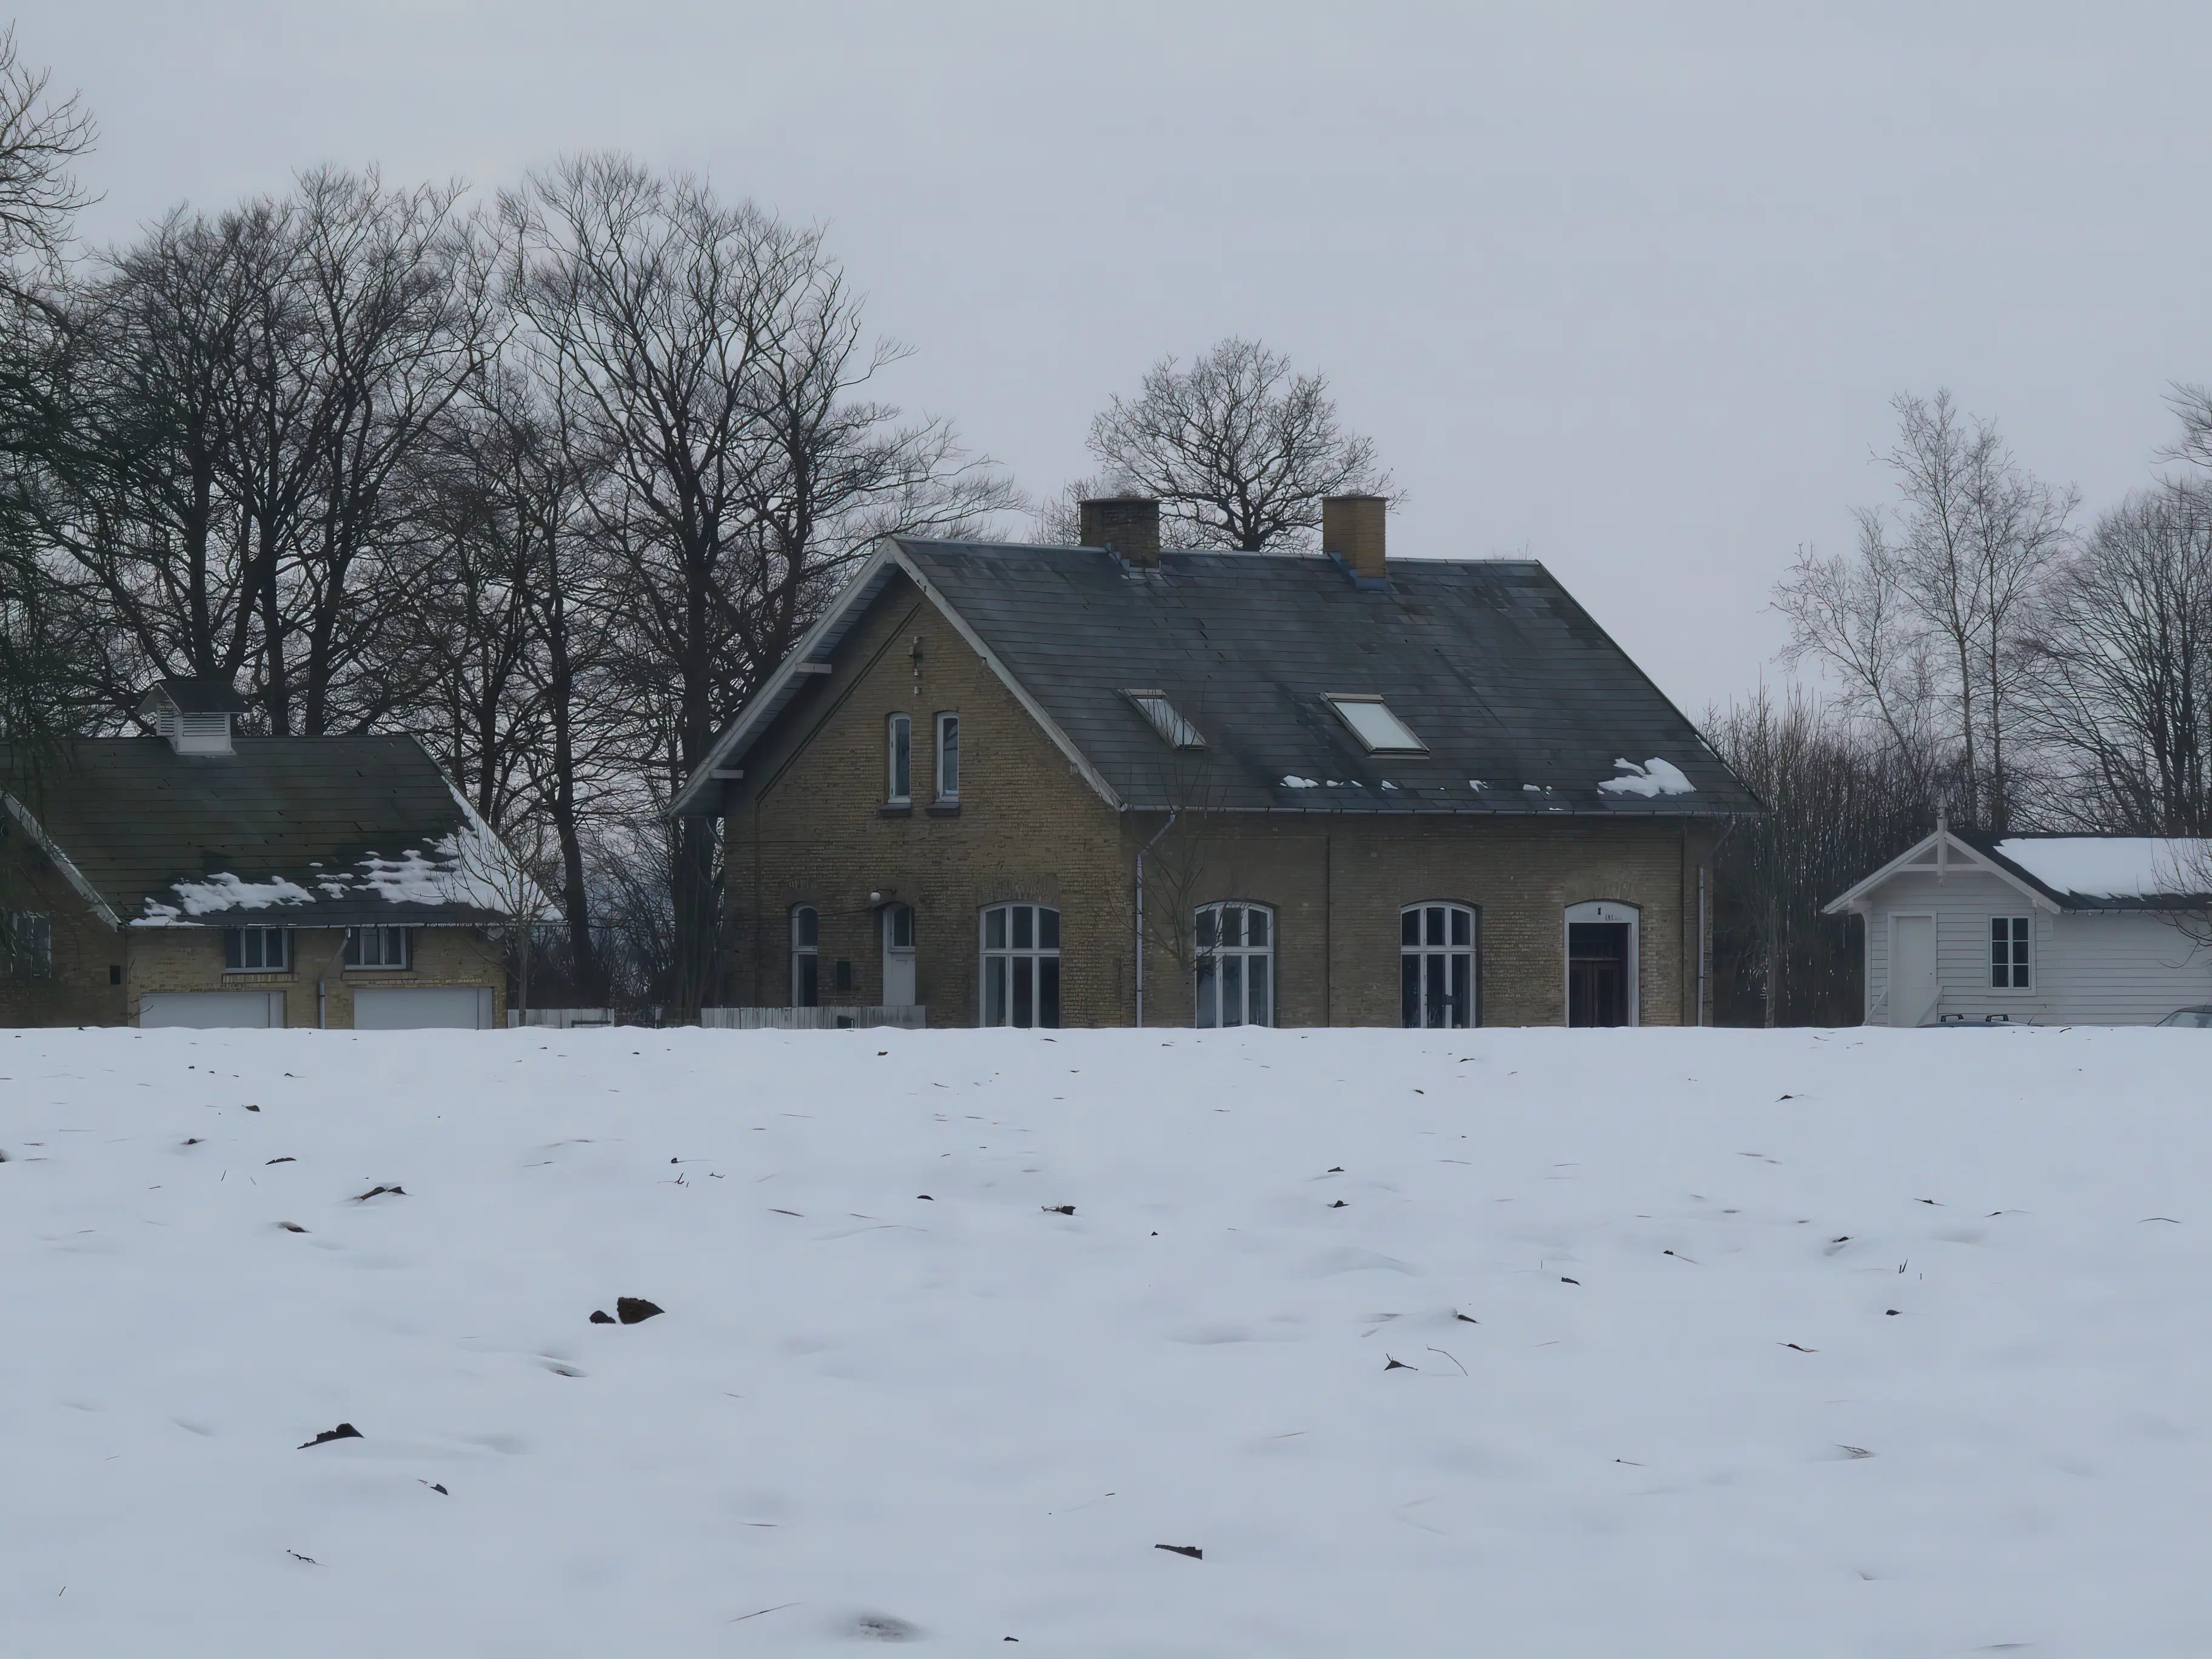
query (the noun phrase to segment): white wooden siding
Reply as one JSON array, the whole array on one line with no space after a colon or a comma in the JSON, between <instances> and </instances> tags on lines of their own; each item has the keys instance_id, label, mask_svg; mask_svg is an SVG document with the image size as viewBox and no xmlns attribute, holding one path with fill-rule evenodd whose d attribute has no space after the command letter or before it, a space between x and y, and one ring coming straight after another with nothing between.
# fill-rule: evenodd
<instances>
[{"instance_id":1,"label":"white wooden siding","mask_svg":"<svg viewBox=\"0 0 2212 1659\"><path fill-rule=\"evenodd\" d=\"M1936 921L1937 976L1942 993L1936 1017L1960 1016L1975 1020L1996 1013L2027 1024L2150 1024L2179 1006L2212 1003L2212 953L2197 950L2179 931L2154 915L2110 912L2054 914L2036 908L2017 889L1994 876L1954 860L1947 879L1917 871L1901 872L1865 896L1868 1023L1888 1024L1887 971L1891 915L1933 914ZM2033 986L2025 993L1990 985L1990 922L1996 915L2033 917Z\"/></svg>"}]
</instances>

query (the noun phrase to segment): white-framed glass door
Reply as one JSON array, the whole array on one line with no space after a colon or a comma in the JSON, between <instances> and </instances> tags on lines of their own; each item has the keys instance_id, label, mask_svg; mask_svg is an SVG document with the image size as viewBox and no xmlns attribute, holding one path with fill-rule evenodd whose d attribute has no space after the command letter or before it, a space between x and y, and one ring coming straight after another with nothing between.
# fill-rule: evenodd
<instances>
[{"instance_id":1,"label":"white-framed glass door","mask_svg":"<svg viewBox=\"0 0 2212 1659\"><path fill-rule=\"evenodd\" d=\"M883 944L883 1004L887 1006L901 1007L915 1006L916 999L915 913L911 906L901 903L884 906L882 915Z\"/></svg>"},{"instance_id":2,"label":"white-framed glass door","mask_svg":"<svg viewBox=\"0 0 2212 1659\"><path fill-rule=\"evenodd\" d=\"M988 907L981 914L981 1024L987 1026L1053 1029L1060 1024L1061 972L1060 911L1036 904L1015 903Z\"/></svg>"},{"instance_id":3,"label":"white-framed glass door","mask_svg":"<svg viewBox=\"0 0 2212 1659\"><path fill-rule=\"evenodd\" d=\"M1200 1029L1273 1024L1274 942L1272 910L1264 905L1224 902L1202 907L1195 915L1194 1024Z\"/></svg>"},{"instance_id":4,"label":"white-framed glass door","mask_svg":"<svg viewBox=\"0 0 2212 1659\"><path fill-rule=\"evenodd\" d=\"M1406 1029L1466 1029L1475 1024L1476 916L1471 906L1445 902L1426 902L1406 907L1401 912L1401 1026Z\"/></svg>"}]
</instances>

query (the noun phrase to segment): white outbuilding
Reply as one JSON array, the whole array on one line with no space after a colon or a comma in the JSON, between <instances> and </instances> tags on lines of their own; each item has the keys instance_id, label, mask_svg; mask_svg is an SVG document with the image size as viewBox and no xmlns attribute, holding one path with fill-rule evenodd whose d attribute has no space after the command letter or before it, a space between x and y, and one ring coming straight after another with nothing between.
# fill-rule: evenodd
<instances>
[{"instance_id":1,"label":"white outbuilding","mask_svg":"<svg viewBox=\"0 0 2212 1659\"><path fill-rule=\"evenodd\" d=\"M2091 836L1984 836L1942 827L1828 903L1826 914L1856 913L1865 920L1866 1023L1910 1027L1960 1022L2125 1025L2154 1024L2180 1008L2212 1005L2212 951L2200 944L2212 919L2212 842L2195 839Z\"/></svg>"}]
</instances>

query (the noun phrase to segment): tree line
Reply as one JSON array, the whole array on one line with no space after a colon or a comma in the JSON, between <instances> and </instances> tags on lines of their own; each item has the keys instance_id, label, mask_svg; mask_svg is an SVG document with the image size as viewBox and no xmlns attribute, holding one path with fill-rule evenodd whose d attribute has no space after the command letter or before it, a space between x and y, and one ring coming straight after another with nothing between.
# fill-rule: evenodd
<instances>
[{"instance_id":1,"label":"tree line","mask_svg":"<svg viewBox=\"0 0 2212 1659\"><path fill-rule=\"evenodd\" d=\"M2055 831L2189 837L2212 836L2212 389L2179 385L2170 395L2177 434L2155 459L2167 469L2086 522L2078 490L2038 477L2014 454L1996 420L1964 412L1946 392L1895 399L1896 437L1881 459L1894 486L1890 500L1857 511L1853 549L1829 556L1802 549L1773 595L1791 631L1784 662L1819 669L1826 696L1760 694L1707 717L1707 737L1770 808L1733 830L1720 853L1715 975L1729 1018L1755 1023L1835 1023L1859 1018L1859 942L1846 919L1821 917L1819 907L1947 818L1954 826L1996 833Z\"/></svg>"},{"instance_id":2,"label":"tree line","mask_svg":"<svg viewBox=\"0 0 2212 1659\"><path fill-rule=\"evenodd\" d=\"M867 330L862 295L816 228L617 154L571 158L479 200L457 185L392 185L374 170L311 169L284 192L213 211L180 205L117 247L78 248L69 230L87 198L73 171L96 137L89 116L18 58L12 34L0 40L0 726L15 768L63 757L68 736L133 729L128 710L150 680L179 675L233 686L251 705L250 729L276 736L413 732L558 901L534 969L540 996L690 1011L715 998L722 892L718 824L665 817L665 802L859 561L887 534L978 534L1029 508L1041 538L1074 538L1056 503L1032 504L944 417L908 415L876 388L910 349ZM1193 544L1291 549L1310 538L1324 493L1384 483L1367 441L1340 430L1324 382L1255 343L1229 340L1188 366L1167 359L1093 428L1091 450L1112 475L1097 489L1159 494Z\"/></svg>"}]
</instances>

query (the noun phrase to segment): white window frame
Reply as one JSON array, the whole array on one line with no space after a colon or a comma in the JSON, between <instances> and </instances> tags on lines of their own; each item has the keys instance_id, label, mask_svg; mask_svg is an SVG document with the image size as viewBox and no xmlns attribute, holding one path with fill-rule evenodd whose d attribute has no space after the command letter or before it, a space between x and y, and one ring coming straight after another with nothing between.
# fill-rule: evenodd
<instances>
[{"instance_id":1,"label":"white window frame","mask_svg":"<svg viewBox=\"0 0 2212 1659\"><path fill-rule=\"evenodd\" d=\"M52 917L50 912L25 910L9 913L3 971L9 977L44 977L52 974Z\"/></svg>"},{"instance_id":2,"label":"white window frame","mask_svg":"<svg viewBox=\"0 0 2212 1659\"><path fill-rule=\"evenodd\" d=\"M1181 714L1165 692L1158 689L1128 689L1122 693L1163 740L1176 750L1197 750L1206 748L1205 738L1191 722Z\"/></svg>"},{"instance_id":3,"label":"white window frame","mask_svg":"<svg viewBox=\"0 0 2212 1659\"><path fill-rule=\"evenodd\" d=\"M1626 1028L1640 1026L1640 907L1620 901L1597 900L1577 903L1565 908L1561 936L1562 948L1563 1023L1571 1017L1571 927L1577 923L1626 922L1628 930L1626 939Z\"/></svg>"},{"instance_id":4,"label":"white window frame","mask_svg":"<svg viewBox=\"0 0 2212 1659\"><path fill-rule=\"evenodd\" d=\"M1197 1029L1230 1029L1247 1025L1267 1027L1275 1024L1280 987L1274 970L1277 939L1275 912L1271 905L1226 899L1200 907L1194 915L1194 1023ZM1259 1018L1252 1018L1253 969L1257 965L1266 983ZM1236 979L1237 1018L1224 1019L1231 978ZM1233 911L1238 939L1231 942L1223 937L1222 923ZM1260 918L1261 944L1251 943L1255 917Z\"/></svg>"},{"instance_id":5,"label":"white window frame","mask_svg":"<svg viewBox=\"0 0 2212 1659\"><path fill-rule=\"evenodd\" d=\"M1368 753L1382 755L1424 756L1430 752L1427 745L1394 710L1390 710L1384 697L1376 694L1324 693L1323 700ZM1375 734L1363 729L1354 710L1376 709L1405 741L1395 741L1388 729Z\"/></svg>"},{"instance_id":6,"label":"white window frame","mask_svg":"<svg viewBox=\"0 0 2212 1659\"><path fill-rule=\"evenodd\" d=\"M895 713L888 716L886 728L887 752L886 804L895 805L911 805L911 717L905 713Z\"/></svg>"},{"instance_id":7,"label":"white window frame","mask_svg":"<svg viewBox=\"0 0 2212 1659\"><path fill-rule=\"evenodd\" d=\"M1401 1030L1472 1029L1480 1024L1480 921L1479 908L1456 901L1429 900L1406 905L1401 908L1400 978ZM1429 987L1431 969L1439 967L1447 980L1445 1001L1451 1002L1448 981L1454 959L1465 958L1464 1024L1454 1024L1448 1012L1443 1024L1431 1024ZM1409 1024L1405 1020L1406 976L1409 963L1415 964L1415 1021ZM1431 915L1441 911L1443 940L1432 942L1428 938ZM1466 923L1466 942L1459 943L1453 923L1463 918ZM1413 919L1416 939L1410 943L1404 937L1408 919Z\"/></svg>"},{"instance_id":8,"label":"white window frame","mask_svg":"<svg viewBox=\"0 0 2212 1659\"><path fill-rule=\"evenodd\" d=\"M2040 969L2035 958L2035 916L2029 915L1991 915L1984 938L1988 951L1988 988L1994 993L2013 995L2033 995ZM1996 926L2002 921L2012 931L2007 945L2026 944L2026 963L2021 963L2016 954L2008 966L2010 973L2026 972L2027 983L2013 982L2009 978L2004 986L1996 983Z\"/></svg>"},{"instance_id":9,"label":"white window frame","mask_svg":"<svg viewBox=\"0 0 2212 1659\"><path fill-rule=\"evenodd\" d=\"M413 968L413 932L410 927L378 926L348 928L343 951L343 965L349 971L365 972L408 971ZM367 961L363 946L368 935L376 935L378 961ZM388 948L395 936L398 941L398 961L388 960Z\"/></svg>"},{"instance_id":10,"label":"white window frame","mask_svg":"<svg viewBox=\"0 0 2212 1659\"><path fill-rule=\"evenodd\" d=\"M818 907L807 903L797 903L789 908L787 926L790 951L789 1006L794 1008L821 1006L821 999ZM808 1000L808 968L812 969L811 1000Z\"/></svg>"},{"instance_id":11,"label":"white window frame","mask_svg":"<svg viewBox=\"0 0 2212 1659\"><path fill-rule=\"evenodd\" d=\"M1065 986L1061 966L1061 914L1056 907L1024 901L1012 901L983 908L978 918L981 958L977 1003L980 1025L1022 1029L1060 1029L1064 1013ZM1018 990L1025 971L1030 987L1030 1022L1024 1025L1015 1018L1020 1008ZM1039 1018L1043 1009L1048 963L1053 1018L1048 1025ZM1030 944L1021 945L1018 912L1030 914ZM1045 916L1050 916L1051 945L1043 945ZM995 943L992 924L994 916L1004 918ZM993 999L995 988L999 1006L994 1018Z\"/></svg>"},{"instance_id":12,"label":"white window frame","mask_svg":"<svg viewBox=\"0 0 2212 1659\"><path fill-rule=\"evenodd\" d=\"M279 927L251 926L226 927L224 943L226 975L283 973L290 971L289 930ZM245 965L246 957L252 953L246 949L247 935L257 937L264 960L259 965ZM266 960L269 943L272 939L277 943L279 960L271 963ZM234 966L230 959L234 943L237 944L240 964Z\"/></svg>"},{"instance_id":13,"label":"white window frame","mask_svg":"<svg viewBox=\"0 0 2212 1659\"><path fill-rule=\"evenodd\" d=\"M957 710L939 711L933 718L934 787L936 802L946 805L957 804L960 799L960 722Z\"/></svg>"}]
</instances>

